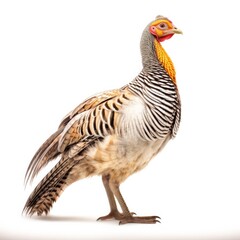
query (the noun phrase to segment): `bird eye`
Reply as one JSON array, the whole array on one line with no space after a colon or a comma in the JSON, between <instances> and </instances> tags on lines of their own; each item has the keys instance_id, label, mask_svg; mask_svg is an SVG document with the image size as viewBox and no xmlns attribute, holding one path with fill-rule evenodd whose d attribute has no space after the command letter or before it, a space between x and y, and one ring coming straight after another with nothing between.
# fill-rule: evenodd
<instances>
[{"instance_id":1,"label":"bird eye","mask_svg":"<svg viewBox=\"0 0 240 240\"><path fill-rule=\"evenodd\" d=\"M168 27L169 26L165 23L163 22L159 24L159 28L163 30L167 29Z\"/></svg>"}]
</instances>

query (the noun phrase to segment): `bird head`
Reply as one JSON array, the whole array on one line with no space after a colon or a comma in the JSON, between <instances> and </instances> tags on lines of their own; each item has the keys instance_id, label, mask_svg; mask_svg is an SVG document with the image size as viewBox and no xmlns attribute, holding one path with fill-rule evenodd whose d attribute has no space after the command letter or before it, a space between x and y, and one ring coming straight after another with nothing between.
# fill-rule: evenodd
<instances>
[{"instance_id":1,"label":"bird head","mask_svg":"<svg viewBox=\"0 0 240 240\"><path fill-rule=\"evenodd\" d=\"M171 38L174 34L182 34L182 31L176 28L170 20L162 16L157 16L155 20L150 24L149 29L150 33L154 36L159 43Z\"/></svg>"}]
</instances>

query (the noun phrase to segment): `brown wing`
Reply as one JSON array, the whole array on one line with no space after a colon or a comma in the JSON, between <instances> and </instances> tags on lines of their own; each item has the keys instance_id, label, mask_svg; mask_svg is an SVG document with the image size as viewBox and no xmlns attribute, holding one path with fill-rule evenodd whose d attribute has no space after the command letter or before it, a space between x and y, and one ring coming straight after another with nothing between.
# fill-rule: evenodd
<instances>
[{"instance_id":1,"label":"brown wing","mask_svg":"<svg viewBox=\"0 0 240 240\"><path fill-rule=\"evenodd\" d=\"M68 114L67 114L60 124L59 127L60 129L62 126L66 126L69 121L75 116L78 114L88 110L95 107L100 104L107 100L108 100L120 94L121 90L125 89L125 87L124 87L120 89L117 89L100 93L89 98L79 105L72 111Z\"/></svg>"},{"instance_id":2,"label":"brown wing","mask_svg":"<svg viewBox=\"0 0 240 240\"><path fill-rule=\"evenodd\" d=\"M76 142L85 137L86 138L91 137L91 134L89 134L89 129L91 126L87 124L87 118L96 119L92 123L99 125L100 129L99 131L103 134L108 134L110 127L113 123L114 114L111 110L111 100L122 94L125 88L124 88L110 91L102 93L88 99L81 104L65 117L61 123L57 131L53 134L43 143L34 156L29 165L25 177L25 183L32 180L37 175L40 170L52 160L56 158L66 147ZM73 147L69 154L72 156L81 150L81 143L80 143ZM94 114L101 109L101 105L104 108L99 117L95 117Z\"/></svg>"},{"instance_id":3,"label":"brown wing","mask_svg":"<svg viewBox=\"0 0 240 240\"><path fill-rule=\"evenodd\" d=\"M58 148L59 152L64 152L67 147L71 145L75 144L89 138L96 137L103 138L109 134L113 134L118 132L119 120L122 115L124 107L128 105L134 95L126 89L122 89L114 92L115 96L112 91L107 99L106 95L99 101L94 100L94 104L89 108L83 112L78 113L68 122L63 131L59 140Z\"/></svg>"}]
</instances>

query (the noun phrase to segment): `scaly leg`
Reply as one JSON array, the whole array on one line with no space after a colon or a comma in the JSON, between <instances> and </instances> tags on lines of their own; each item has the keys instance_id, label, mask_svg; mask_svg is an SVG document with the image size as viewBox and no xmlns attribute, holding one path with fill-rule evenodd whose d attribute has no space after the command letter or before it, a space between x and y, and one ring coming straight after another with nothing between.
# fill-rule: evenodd
<instances>
[{"instance_id":1,"label":"scaly leg","mask_svg":"<svg viewBox=\"0 0 240 240\"><path fill-rule=\"evenodd\" d=\"M129 210L123 198L119 189L119 184L111 181L109 181L109 185L110 189L114 195L117 199L123 211L122 218L117 220L120 220L119 224L134 223L138 223L151 224L159 222L160 217L156 216L145 216L141 217L133 216L133 215Z\"/></svg>"},{"instance_id":2,"label":"scaly leg","mask_svg":"<svg viewBox=\"0 0 240 240\"><path fill-rule=\"evenodd\" d=\"M124 217L123 214L118 211L116 202L113 194L109 186L109 182L110 176L108 175L103 175L102 178L103 184L105 188L107 194L110 207L110 213L108 215L100 217L96 220L105 220L115 218L113 219L119 220L123 218Z\"/></svg>"}]
</instances>

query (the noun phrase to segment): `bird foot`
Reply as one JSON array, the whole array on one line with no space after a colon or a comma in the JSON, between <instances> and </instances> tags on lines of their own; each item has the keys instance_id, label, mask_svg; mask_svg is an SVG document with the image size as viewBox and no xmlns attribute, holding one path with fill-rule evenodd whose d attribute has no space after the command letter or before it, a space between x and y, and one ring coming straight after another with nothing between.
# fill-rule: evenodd
<instances>
[{"instance_id":1,"label":"bird foot","mask_svg":"<svg viewBox=\"0 0 240 240\"><path fill-rule=\"evenodd\" d=\"M125 218L125 216L121 213L118 211L111 211L108 215L104 216L98 218L97 221L101 220L102 221L112 219L121 220ZM132 212L130 217L136 214Z\"/></svg>"},{"instance_id":2,"label":"bird foot","mask_svg":"<svg viewBox=\"0 0 240 240\"><path fill-rule=\"evenodd\" d=\"M119 225L130 223L134 223L149 224L154 224L158 222L160 223L160 220L161 218L157 216L148 216L138 217L132 216L128 216L126 217L125 217L121 219L120 220Z\"/></svg>"}]
</instances>

